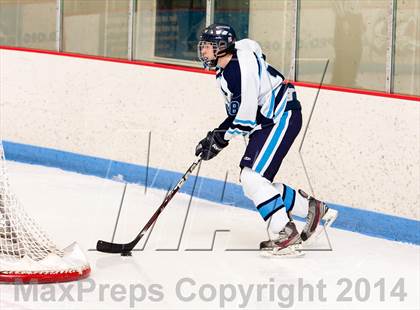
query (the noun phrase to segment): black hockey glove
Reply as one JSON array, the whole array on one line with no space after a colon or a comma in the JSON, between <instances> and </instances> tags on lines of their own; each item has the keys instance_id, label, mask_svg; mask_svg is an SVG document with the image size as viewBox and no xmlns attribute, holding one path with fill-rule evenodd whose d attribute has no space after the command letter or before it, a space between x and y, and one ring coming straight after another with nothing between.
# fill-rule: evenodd
<instances>
[{"instance_id":1,"label":"black hockey glove","mask_svg":"<svg viewBox=\"0 0 420 310\"><path fill-rule=\"evenodd\" d=\"M200 141L196 147L195 154L196 156L200 156L203 160L209 160L216 156L219 152L229 144L229 142L223 138L224 131L217 130L213 130L208 132L206 137Z\"/></svg>"}]
</instances>

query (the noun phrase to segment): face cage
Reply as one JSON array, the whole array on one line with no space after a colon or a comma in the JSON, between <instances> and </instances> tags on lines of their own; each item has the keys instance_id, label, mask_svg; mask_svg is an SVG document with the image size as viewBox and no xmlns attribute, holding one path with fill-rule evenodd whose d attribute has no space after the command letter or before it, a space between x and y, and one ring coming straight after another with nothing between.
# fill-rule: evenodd
<instances>
[{"instance_id":1,"label":"face cage","mask_svg":"<svg viewBox=\"0 0 420 310\"><path fill-rule=\"evenodd\" d=\"M197 46L197 51L199 60L201 61L204 67L209 69L212 68L216 67L217 63L217 55L216 57L218 50L217 45L215 42L203 41L199 41L199 42ZM202 51L204 47L209 44L213 45L212 46L214 59L209 59L203 55Z\"/></svg>"}]
</instances>

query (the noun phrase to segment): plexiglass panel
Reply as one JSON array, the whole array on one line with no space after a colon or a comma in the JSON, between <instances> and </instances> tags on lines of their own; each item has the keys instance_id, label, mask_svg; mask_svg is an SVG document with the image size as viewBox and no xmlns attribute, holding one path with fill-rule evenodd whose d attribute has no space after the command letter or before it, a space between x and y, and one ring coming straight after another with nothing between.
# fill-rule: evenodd
<instances>
[{"instance_id":1,"label":"plexiglass panel","mask_svg":"<svg viewBox=\"0 0 420 310\"><path fill-rule=\"evenodd\" d=\"M297 80L317 83L321 81L327 58L330 62L326 72L324 83L353 88L360 88L385 91L386 83L386 61L388 25L389 0L301 0L299 24L298 55Z\"/></svg>"},{"instance_id":2,"label":"plexiglass panel","mask_svg":"<svg viewBox=\"0 0 420 310\"><path fill-rule=\"evenodd\" d=\"M397 93L410 94L420 96L420 0L398 0L397 5L396 35L395 58L395 67L394 90Z\"/></svg>"},{"instance_id":3,"label":"plexiglass panel","mask_svg":"<svg viewBox=\"0 0 420 310\"><path fill-rule=\"evenodd\" d=\"M56 46L56 0L4 0L0 0L0 45L24 47L41 49L54 50Z\"/></svg>"},{"instance_id":4,"label":"plexiglass panel","mask_svg":"<svg viewBox=\"0 0 420 310\"><path fill-rule=\"evenodd\" d=\"M64 0L63 37L63 50L69 52L110 57L123 58L128 58L128 24L129 0Z\"/></svg>"}]
</instances>

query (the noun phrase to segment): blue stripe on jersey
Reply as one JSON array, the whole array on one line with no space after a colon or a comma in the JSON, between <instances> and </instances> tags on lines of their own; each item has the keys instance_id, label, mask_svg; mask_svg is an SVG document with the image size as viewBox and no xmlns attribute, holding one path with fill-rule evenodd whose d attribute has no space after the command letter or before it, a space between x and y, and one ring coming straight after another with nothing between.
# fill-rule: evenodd
<instances>
[{"instance_id":1,"label":"blue stripe on jersey","mask_svg":"<svg viewBox=\"0 0 420 310\"><path fill-rule=\"evenodd\" d=\"M255 126L256 124L256 122L251 120L243 120L235 118L233 121L234 124L241 124Z\"/></svg>"},{"instance_id":2,"label":"blue stripe on jersey","mask_svg":"<svg viewBox=\"0 0 420 310\"><path fill-rule=\"evenodd\" d=\"M277 128L276 129L274 134L271 139L268 146L259 162L258 163L255 170L256 172L260 173L264 167L273 152L277 151L274 149L277 143L280 138L282 132L285 128L287 117L288 119L289 112L285 112L282 116Z\"/></svg>"},{"instance_id":3,"label":"blue stripe on jersey","mask_svg":"<svg viewBox=\"0 0 420 310\"><path fill-rule=\"evenodd\" d=\"M264 202L257 206L258 211L265 221L273 214L280 209L284 207L283 201L279 194L270 199L265 202Z\"/></svg>"},{"instance_id":4,"label":"blue stripe on jersey","mask_svg":"<svg viewBox=\"0 0 420 310\"><path fill-rule=\"evenodd\" d=\"M283 95L283 96L282 100L279 105L281 106L277 109L276 115L275 113L274 119L276 119L279 115L281 113L284 111L287 101L287 88L286 91Z\"/></svg>"},{"instance_id":5,"label":"blue stripe on jersey","mask_svg":"<svg viewBox=\"0 0 420 310\"><path fill-rule=\"evenodd\" d=\"M273 118L272 116L274 108L275 103L275 99L276 95L275 94L275 90L272 90L271 96L271 100L269 108L269 110L266 117L269 118Z\"/></svg>"},{"instance_id":6,"label":"blue stripe on jersey","mask_svg":"<svg viewBox=\"0 0 420 310\"><path fill-rule=\"evenodd\" d=\"M283 187L283 198L286 211L293 209L295 198L295 194L296 194L295 190L284 184Z\"/></svg>"},{"instance_id":7,"label":"blue stripe on jersey","mask_svg":"<svg viewBox=\"0 0 420 310\"><path fill-rule=\"evenodd\" d=\"M249 133L246 131L241 130L237 129L231 130L233 129L230 129L226 132L229 134L234 135L239 135L237 134L245 135Z\"/></svg>"}]
</instances>

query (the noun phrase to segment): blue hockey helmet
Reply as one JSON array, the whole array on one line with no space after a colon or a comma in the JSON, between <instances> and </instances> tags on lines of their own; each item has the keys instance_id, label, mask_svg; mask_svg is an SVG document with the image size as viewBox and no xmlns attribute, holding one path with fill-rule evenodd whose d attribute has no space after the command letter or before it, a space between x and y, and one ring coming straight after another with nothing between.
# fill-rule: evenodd
<instances>
[{"instance_id":1,"label":"blue hockey helmet","mask_svg":"<svg viewBox=\"0 0 420 310\"><path fill-rule=\"evenodd\" d=\"M198 55L200 60L206 68L212 68L216 67L218 58L234 51L235 44L236 38L236 34L233 28L226 24L219 23L215 23L210 25L203 30L200 36L200 40L197 47ZM204 46L210 44L213 46L214 59L210 59L204 56L202 52Z\"/></svg>"}]
</instances>

